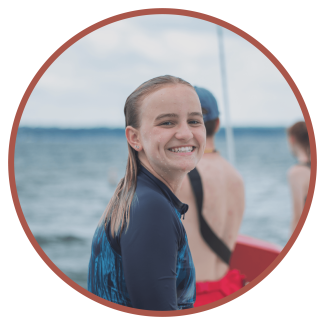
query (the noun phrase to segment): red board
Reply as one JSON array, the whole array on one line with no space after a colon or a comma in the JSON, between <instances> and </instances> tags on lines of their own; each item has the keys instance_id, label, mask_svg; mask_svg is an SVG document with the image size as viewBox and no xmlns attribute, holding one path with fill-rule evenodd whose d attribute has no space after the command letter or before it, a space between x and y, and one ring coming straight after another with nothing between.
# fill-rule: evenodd
<instances>
[{"instance_id":1,"label":"red board","mask_svg":"<svg viewBox=\"0 0 325 325\"><path fill-rule=\"evenodd\" d=\"M274 244L269 243L264 241L243 235L239 235L237 239L236 245L234 250L232 256L230 263L230 269L238 269L241 273L245 275L248 282L252 281L256 277L266 269L273 261L278 255L281 251L280 247Z\"/></svg>"}]
</instances>

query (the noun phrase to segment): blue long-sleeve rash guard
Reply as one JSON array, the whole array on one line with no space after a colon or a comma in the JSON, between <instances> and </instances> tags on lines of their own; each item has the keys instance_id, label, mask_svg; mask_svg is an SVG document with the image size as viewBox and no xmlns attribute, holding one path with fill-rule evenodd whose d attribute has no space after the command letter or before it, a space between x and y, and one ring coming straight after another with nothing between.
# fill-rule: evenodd
<instances>
[{"instance_id":1,"label":"blue long-sleeve rash guard","mask_svg":"<svg viewBox=\"0 0 325 325\"><path fill-rule=\"evenodd\" d=\"M179 217L187 211L188 206L180 202L170 189L147 170L141 166L138 174L136 192L131 206L129 227L113 238L110 231L110 223L105 230L103 221L99 223L94 236L88 274L88 290L101 297L115 303L140 309L153 310L171 310L191 308L195 301L195 270L188 244L186 233Z\"/></svg>"}]
</instances>

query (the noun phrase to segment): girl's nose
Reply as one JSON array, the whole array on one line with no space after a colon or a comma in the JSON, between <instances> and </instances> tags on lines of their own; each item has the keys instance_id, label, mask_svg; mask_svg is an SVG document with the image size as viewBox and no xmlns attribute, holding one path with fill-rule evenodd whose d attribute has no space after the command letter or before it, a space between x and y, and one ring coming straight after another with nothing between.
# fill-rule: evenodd
<instances>
[{"instance_id":1,"label":"girl's nose","mask_svg":"<svg viewBox=\"0 0 325 325\"><path fill-rule=\"evenodd\" d=\"M193 134L188 124L186 123L184 123L180 125L176 132L175 136L177 139L187 141L193 138Z\"/></svg>"}]
</instances>

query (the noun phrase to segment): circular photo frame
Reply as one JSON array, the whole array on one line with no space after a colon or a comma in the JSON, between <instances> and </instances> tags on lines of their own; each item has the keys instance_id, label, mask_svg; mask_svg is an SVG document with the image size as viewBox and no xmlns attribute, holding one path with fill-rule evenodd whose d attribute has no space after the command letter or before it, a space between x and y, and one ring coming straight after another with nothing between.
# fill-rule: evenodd
<instances>
[{"instance_id":1,"label":"circular photo frame","mask_svg":"<svg viewBox=\"0 0 325 325\"><path fill-rule=\"evenodd\" d=\"M173 8L169 9L165 8L155 8L153 9L144 9L134 10L115 15L102 20L89 26L70 38L51 54L36 73L24 92L16 112L12 126L9 143L9 166L8 170L10 191L15 210L21 226L30 243L38 255L51 271L65 283L74 290L90 300L108 308L125 313L142 316L159 317L173 317L191 315L204 312L226 304L240 297L255 287L271 274L283 260L287 255L297 240L306 222L313 200L316 184L317 167L316 163L317 159L317 151L315 134L310 114L303 97L298 87L287 70L272 52L256 39L238 27L223 20L210 15L190 10ZM252 44L258 49L267 57L281 73L291 88L299 104L307 126L310 143L311 157L311 172L309 189L308 194L303 212L296 228L286 245L269 266L255 278L241 289L230 295L222 299L210 304L190 309L174 311L150 311L137 309L123 306L110 302L95 295L83 288L68 277L50 260L36 240L31 231L27 223L20 205L15 181L14 160L16 139L20 120L27 102L36 85L45 72L58 57L67 49L80 39L92 32L106 25L128 18L155 14L178 15L191 17L201 19L223 27L237 34Z\"/></svg>"}]
</instances>

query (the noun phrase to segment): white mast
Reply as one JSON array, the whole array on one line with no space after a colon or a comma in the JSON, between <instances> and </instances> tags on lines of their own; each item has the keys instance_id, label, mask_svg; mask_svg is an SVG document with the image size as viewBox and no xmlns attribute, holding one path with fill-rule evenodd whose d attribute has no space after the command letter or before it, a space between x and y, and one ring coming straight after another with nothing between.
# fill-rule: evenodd
<instances>
[{"instance_id":1,"label":"white mast","mask_svg":"<svg viewBox=\"0 0 325 325\"><path fill-rule=\"evenodd\" d=\"M218 40L219 46L219 56L221 76L222 83L223 99L225 115L226 135L227 147L227 151L229 162L233 165L235 165L236 159L235 154L234 143L234 139L230 116L229 106L228 93L227 85L226 70L226 66L224 52L223 35L223 31L222 27L217 25Z\"/></svg>"}]
</instances>

